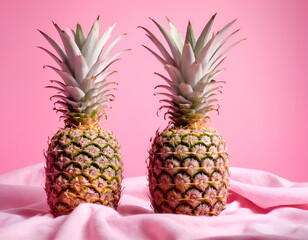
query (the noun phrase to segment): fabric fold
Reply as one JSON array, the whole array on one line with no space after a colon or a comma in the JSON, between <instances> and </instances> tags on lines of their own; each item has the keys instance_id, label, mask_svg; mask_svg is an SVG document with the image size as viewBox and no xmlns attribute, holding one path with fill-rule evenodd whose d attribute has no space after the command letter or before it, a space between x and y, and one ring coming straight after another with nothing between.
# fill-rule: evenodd
<instances>
[{"instance_id":1,"label":"fabric fold","mask_svg":"<svg viewBox=\"0 0 308 240\"><path fill-rule=\"evenodd\" d=\"M123 185L125 188L117 211L111 208L95 204L80 204L70 215L54 218L49 212L44 189L44 168L41 163L27 168L17 170L0 176L0 239L29 239L33 240L56 239L122 239L142 240L147 239L226 239L294 239L303 240L308 238L308 183L295 183L267 172L249 169L237 168L232 168L231 179L231 193L228 199L227 209L218 216L212 217L190 216L170 214L158 214L153 212L148 196L148 189L146 177L137 177L124 179Z\"/></svg>"}]
</instances>

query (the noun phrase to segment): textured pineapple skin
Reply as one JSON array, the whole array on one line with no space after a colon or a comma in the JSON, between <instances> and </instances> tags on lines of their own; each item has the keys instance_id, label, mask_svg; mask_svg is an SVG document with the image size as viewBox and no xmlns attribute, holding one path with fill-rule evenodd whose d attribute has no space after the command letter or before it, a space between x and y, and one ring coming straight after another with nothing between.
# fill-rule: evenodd
<instances>
[{"instance_id":1,"label":"textured pineapple skin","mask_svg":"<svg viewBox=\"0 0 308 240\"><path fill-rule=\"evenodd\" d=\"M47 201L50 207L50 211L54 216L58 216L68 214L81 203L87 202L99 204L112 207L116 209L121 195L122 168L122 164L119 144L111 132L103 128L90 125L82 126L75 127L66 127L61 129L53 136L49 142L49 146L46 152L46 166L45 171L46 179L45 188L47 196Z\"/></svg>"},{"instance_id":2,"label":"textured pineapple skin","mask_svg":"<svg viewBox=\"0 0 308 240\"><path fill-rule=\"evenodd\" d=\"M194 125L182 128L177 128L171 125L159 134L158 130L152 143L152 147L149 152L148 171L148 176L151 204L155 212L164 213L171 213L192 215L196 216L201 215L217 215L226 208L227 199L230 187L229 182L229 178L230 174L229 169L227 148L224 139L216 129L202 126Z\"/></svg>"}]
</instances>

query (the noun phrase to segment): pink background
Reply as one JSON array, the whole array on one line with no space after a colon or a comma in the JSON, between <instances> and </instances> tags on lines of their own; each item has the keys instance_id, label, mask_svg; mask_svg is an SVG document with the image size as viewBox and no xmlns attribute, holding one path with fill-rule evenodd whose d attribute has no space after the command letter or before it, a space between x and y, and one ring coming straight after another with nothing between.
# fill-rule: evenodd
<instances>
[{"instance_id":1,"label":"pink background","mask_svg":"<svg viewBox=\"0 0 308 240\"><path fill-rule=\"evenodd\" d=\"M97 16L101 16L101 28L105 29L113 23L118 22L113 37L125 32L129 35L119 43L115 50L130 48L134 50L123 55L121 60L112 67L120 72L110 78L119 82L116 101L112 103L105 126L113 131L121 143L126 177L142 175L146 173L145 161L150 144L149 140L154 134L157 128L166 126L167 122L156 116L156 111L159 106L157 98L153 96L154 86L160 82L154 71L164 73L163 67L140 45L153 46L141 30L136 27L142 25L158 33L148 17L154 18L167 27L165 16L169 17L184 35L188 19L192 21L196 34L200 34L201 29L214 13L218 12L214 30L216 31L229 21L239 18L234 27L242 28L237 38L247 37L246 41L230 51L224 64L227 70L219 76L219 80L226 80L219 116L214 115L210 125L217 127L227 140L231 155L230 162L232 166L260 169L271 172L294 181L308 181L308 129L307 125L308 119L308 26L308 1L292 0L284 0L249 1L245 0L191 1L166 0L146 1L139 0L131 1L58 1L33 1L1 0L0 21L1 36L0 43L1 60L0 101L1 107L0 130L0 173L45 161L42 150L47 148L47 138L57 131L64 124L58 120L59 116L52 109L54 104L48 100L53 91L45 88L49 80L58 77L52 71L41 69L44 64L53 64L52 59L35 46L51 47L35 29L40 29L54 37L58 36L50 20L56 21L63 28L69 26L74 28L78 20L87 32Z\"/></svg>"}]
</instances>

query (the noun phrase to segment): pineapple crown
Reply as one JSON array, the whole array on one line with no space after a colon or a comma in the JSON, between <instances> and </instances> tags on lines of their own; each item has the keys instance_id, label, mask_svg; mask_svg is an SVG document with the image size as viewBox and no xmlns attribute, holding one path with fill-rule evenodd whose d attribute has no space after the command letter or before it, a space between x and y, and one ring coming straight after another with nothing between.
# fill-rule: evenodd
<instances>
[{"instance_id":1,"label":"pineapple crown","mask_svg":"<svg viewBox=\"0 0 308 240\"><path fill-rule=\"evenodd\" d=\"M170 78L168 78L158 73L155 73L167 83L154 87L163 89L168 91L158 92L153 95L161 95L166 98L159 101L167 104L162 106L158 110L167 109L165 116L169 115L170 119L174 124L182 126L204 121L209 117L208 113L214 110L218 112L219 106L217 103L218 99L217 96L221 91L223 81L216 81L214 78L225 69L217 69L218 67L225 58L225 53L244 39L241 39L222 51L224 44L235 34L239 31L239 29L233 32L222 40L224 35L236 20L232 21L216 33L212 33L213 24L216 14L211 17L197 40L192 26L189 20L184 42L182 37L171 21L167 17L170 27L170 33L161 25L153 19L151 19L158 28L164 37L171 51L171 56L163 45L154 35L154 34L144 27L139 27L145 30L146 34L158 49L162 56L159 55L148 47L143 46L148 50L162 63Z\"/></svg>"},{"instance_id":2,"label":"pineapple crown","mask_svg":"<svg viewBox=\"0 0 308 240\"><path fill-rule=\"evenodd\" d=\"M99 16L94 23L88 35L85 34L80 24L77 24L76 31L72 30L66 31L62 30L56 23L53 23L63 43L64 50L50 37L42 31L38 30L50 44L58 54L58 57L44 47L39 47L52 57L61 69L48 65L43 66L53 70L62 78L63 82L55 80L51 80L52 85L46 87L55 89L59 92L50 98L56 98L54 110L62 113L61 118L64 118L67 125L93 124L97 124L103 115L105 116L104 108L108 108L107 102L114 100L114 95L109 92L113 89L109 86L117 82L108 82L106 78L117 71L107 71L108 67L113 63L119 59L118 56L129 49L121 51L109 58L110 53L113 48L125 34L121 35L106 47L106 43L111 36L112 31L116 25L114 24L106 30L99 39Z\"/></svg>"}]
</instances>

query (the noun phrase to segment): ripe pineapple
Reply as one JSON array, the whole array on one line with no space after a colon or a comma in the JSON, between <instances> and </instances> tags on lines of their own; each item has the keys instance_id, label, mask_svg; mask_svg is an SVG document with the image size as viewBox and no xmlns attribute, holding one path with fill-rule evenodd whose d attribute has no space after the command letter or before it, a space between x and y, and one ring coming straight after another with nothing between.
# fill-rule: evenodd
<instances>
[{"instance_id":1,"label":"ripe pineapple","mask_svg":"<svg viewBox=\"0 0 308 240\"><path fill-rule=\"evenodd\" d=\"M161 53L162 57L144 45L163 65L170 78L157 73L167 83L156 87L167 91L155 93L164 97L160 102L165 103L160 109L167 108L165 115L169 115L171 122L162 132L157 131L149 152L148 171L149 187L152 206L156 212L195 215L218 215L226 206L228 192L230 188L229 181L229 169L227 148L224 139L218 131L214 128L206 126L206 121L209 117L209 112L219 109L217 94L221 91L221 81L213 80L223 69L217 69L219 65L225 58L225 54L229 49L243 40L237 42L221 52L223 46L238 30L234 31L224 39L222 39L227 30L231 27L235 20L228 24L217 33L212 34L212 27L216 14L208 21L197 41L190 21L188 24L185 41L172 23L168 19L171 29L170 33L161 25L152 19L155 24L163 35L170 48L172 57L160 41L147 29L143 27L148 37L156 46Z\"/></svg>"},{"instance_id":2,"label":"ripe pineapple","mask_svg":"<svg viewBox=\"0 0 308 240\"><path fill-rule=\"evenodd\" d=\"M108 107L106 103L113 100L114 96L110 92L110 84L116 84L112 82L108 82L106 78L115 71L106 70L112 63L118 60L118 57L124 50L109 58L110 51L125 34L118 36L107 48L106 43L110 37L115 24L106 30L99 39L99 18L97 18L87 37L78 23L75 31L67 32L60 29L58 25L54 23L64 46L65 51L52 39L46 33L40 32L58 54L59 58L45 48L40 47L55 60L61 69L51 66L45 66L52 69L61 77L63 81L51 80L52 86L46 87L55 89L60 92L50 98L57 98L54 110L61 113L66 125L51 138L46 155L46 166L45 170L46 178L45 188L50 211L55 216L68 214L79 204L85 202L100 204L117 208L121 192L122 170L122 163L119 144L113 134L101 126L100 118L105 117L104 109Z\"/></svg>"}]
</instances>

